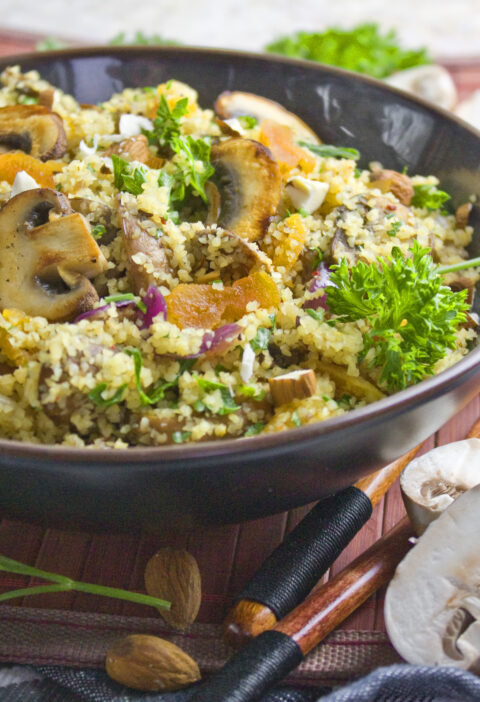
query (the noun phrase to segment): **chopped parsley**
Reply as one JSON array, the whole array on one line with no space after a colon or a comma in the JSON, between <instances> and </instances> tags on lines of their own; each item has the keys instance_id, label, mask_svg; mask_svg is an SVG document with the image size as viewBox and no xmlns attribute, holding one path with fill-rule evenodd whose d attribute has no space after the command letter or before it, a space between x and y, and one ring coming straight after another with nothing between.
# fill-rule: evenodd
<instances>
[{"instance_id":1,"label":"chopped parsley","mask_svg":"<svg viewBox=\"0 0 480 702\"><path fill-rule=\"evenodd\" d=\"M325 311L322 307L316 310L312 308L306 308L305 311L307 314L318 322L322 322L324 321Z\"/></svg>"},{"instance_id":2,"label":"chopped parsley","mask_svg":"<svg viewBox=\"0 0 480 702\"><path fill-rule=\"evenodd\" d=\"M93 227L92 226L91 233L93 237L93 238L97 240L102 238L102 237L106 232L106 228L103 224L98 224Z\"/></svg>"},{"instance_id":3,"label":"chopped parsley","mask_svg":"<svg viewBox=\"0 0 480 702\"><path fill-rule=\"evenodd\" d=\"M114 303L119 302L130 301L135 302L137 307L144 313L145 313L147 309L145 303L132 293L121 293L117 294L111 295L104 298L105 303Z\"/></svg>"},{"instance_id":4,"label":"chopped parsley","mask_svg":"<svg viewBox=\"0 0 480 702\"><path fill-rule=\"evenodd\" d=\"M254 128L257 124L257 120L255 117L247 115L243 115L245 116L240 116L239 115L238 120L243 128L246 129L250 129Z\"/></svg>"},{"instance_id":5,"label":"chopped parsley","mask_svg":"<svg viewBox=\"0 0 480 702\"><path fill-rule=\"evenodd\" d=\"M144 130L144 134L147 136L149 143L163 148L167 146L171 146L173 139L181 135L180 119L186 114L188 107L188 98L186 97L178 100L171 110L164 94L161 94L156 116L153 123L154 127L152 131Z\"/></svg>"},{"instance_id":6,"label":"chopped parsley","mask_svg":"<svg viewBox=\"0 0 480 702\"><path fill-rule=\"evenodd\" d=\"M135 348L130 348L123 351L133 358L134 364L135 381L137 390L140 397L141 404L146 405L154 405L164 398L167 390L177 388L179 379L183 372L192 368L197 359L184 359L180 364L180 369L173 381L161 381L146 393L142 387L141 380L141 372L143 364L143 360L139 349Z\"/></svg>"},{"instance_id":7,"label":"chopped parsley","mask_svg":"<svg viewBox=\"0 0 480 702\"><path fill-rule=\"evenodd\" d=\"M114 185L119 190L128 192L136 196L140 195L143 190L143 184L145 183L146 179L144 172L141 168L137 167L134 168L129 162L123 159L116 154L112 154Z\"/></svg>"},{"instance_id":8,"label":"chopped parsley","mask_svg":"<svg viewBox=\"0 0 480 702\"><path fill-rule=\"evenodd\" d=\"M261 433L265 427L265 423L261 422L258 422L248 427L244 434L244 437L249 437L257 435Z\"/></svg>"},{"instance_id":9,"label":"chopped parsley","mask_svg":"<svg viewBox=\"0 0 480 702\"><path fill-rule=\"evenodd\" d=\"M323 251L318 247L313 247L315 248L310 249L310 251L315 251L316 255L312 264L312 269L315 270L319 265L322 262L324 255Z\"/></svg>"},{"instance_id":10,"label":"chopped parsley","mask_svg":"<svg viewBox=\"0 0 480 702\"><path fill-rule=\"evenodd\" d=\"M421 185L413 185L414 194L411 201L411 205L416 207L423 208L430 210L438 210L443 204L443 203L450 199L450 195L443 191L437 189L434 185L428 184Z\"/></svg>"},{"instance_id":11,"label":"chopped parsley","mask_svg":"<svg viewBox=\"0 0 480 702\"><path fill-rule=\"evenodd\" d=\"M392 29L382 36L376 23L364 23L356 26L349 30L345 30L334 27L320 33L299 32L290 36L278 39L267 46L267 51L293 57L307 59L341 67L378 78L384 78L395 72L415 66L432 63L425 49L411 50L401 49L396 32Z\"/></svg>"},{"instance_id":12,"label":"chopped parsley","mask_svg":"<svg viewBox=\"0 0 480 702\"><path fill-rule=\"evenodd\" d=\"M38 96L25 95L21 94L23 95L19 95L17 99L19 104L30 105L37 104L39 99Z\"/></svg>"},{"instance_id":13,"label":"chopped parsley","mask_svg":"<svg viewBox=\"0 0 480 702\"><path fill-rule=\"evenodd\" d=\"M354 148L345 147L341 147L325 144L315 144L303 141L299 141L299 145L309 149L312 153L325 158L331 157L341 159L351 159L356 160L360 159L360 154L358 150Z\"/></svg>"},{"instance_id":14,"label":"chopped parsley","mask_svg":"<svg viewBox=\"0 0 480 702\"><path fill-rule=\"evenodd\" d=\"M264 399L266 395L266 391L264 389L249 385L241 385L237 388L240 393L257 401L260 401Z\"/></svg>"},{"instance_id":15,"label":"chopped parsley","mask_svg":"<svg viewBox=\"0 0 480 702\"><path fill-rule=\"evenodd\" d=\"M191 435L191 432L187 431L176 431L172 433L172 438L173 442L179 444L183 443L189 439Z\"/></svg>"},{"instance_id":16,"label":"chopped parsley","mask_svg":"<svg viewBox=\"0 0 480 702\"><path fill-rule=\"evenodd\" d=\"M292 421L295 426L298 427L302 426L302 423L297 411L294 411L291 416Z\"/></svg>"},{"instance_id":17,"label":"chopped parsley","mask_svg":"<svg viewBox=\"0 0 480 702\"><path fill-rule=\"evenodd\" d=\"M98 407L105 408L109 407L120 402L124 392L128 385L127 383L121 385L118 389L110 398L106 399L103 398L103 394L107 387L107 383L101 383L91 390L88 395L89 399L93 401Z\"/></svg>"},{"instance_id":18,"label":"chopped parsley","mask_svg":"<svg viewBox=\"0 0 480 702\"><path fill-rule=\"evenodd\" d=\"M200 388L207 393L216 390L220 390L221 398L222 396L223 405L220 409L215 411L216 414L223 415L227 415L240 409L240 406L236 404L236 403L230 392L229 388L226 384L209 380L199 376L195 376L196 381ZM206 403L203 403L207 409L211 410Z\"/></svg>"},{"instance_id":19,"label":"chopped parsley","mask_svg":"<svg viewBox=\"0 0 480 702\"><path fill-rule=\"evenodd\" d=\"M331 282L335 285L329 285L326 290L328 306L331 312L340 316L340 321L368 320L371 329L363 335L364 348L359 360L363 360L371 350L368 367L381 367L380 383L393 392L418 382L433 372L435 363L444 357L448 348L456 348L456 327L465 320L465 312L469 307L466 301L467 290L456 292L443 285L441 275L432 262L429 250L414 242L410 257L403 257L399 247L393 247L391 256L386 260L379 258L376 264L368 265L360 260L350 271L345 259L333 267Z\"/></svg>"},{"instance_id":20,"label":"chopped parsley","mask_svg":"<svg viewBox=\"0 0 480 702\"><path fill-rule=\"evenodd\" d=\"M392 237L396 235L401 227L403 223L401 220L397 220L393 222L390 228L386 232L387 235Z\"/></svg>"},{"instance_id":21,"label":"chopped parsley","mask_svg":"<svg viewBox=\"0 0 480 702\"><path fill-rule=\"evenodd\" d=\"M173 138L171 145L175 153L183 155L182 164L177 166L177 170L175 174L175 186L172 190L172 197L173 201L183 201L188 193L189 190L197 193L205 203L209 203L204 187L207 181L214 174L215 170L210 161L210 154L211 146L209 138L195 138L190 135L186 136L178 136Z\"/></svg>"},{"instance_id":22,"label":"chopped parsley","mask_svg":"<svg viewBox=\"0 0 480 702\"><path fill-rule=\"evenodd\" d=\"M258 327L256 335L249 343L256 353L266 350L268 346L272 332L272 330L264 327Z\"/></svg>"}]
</instances>

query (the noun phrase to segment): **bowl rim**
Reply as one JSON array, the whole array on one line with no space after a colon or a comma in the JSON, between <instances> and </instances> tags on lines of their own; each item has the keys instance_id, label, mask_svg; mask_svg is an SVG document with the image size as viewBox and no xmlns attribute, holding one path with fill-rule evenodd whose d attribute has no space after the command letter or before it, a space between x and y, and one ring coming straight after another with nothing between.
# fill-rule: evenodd
<instances>
[{"instance_id":1,"label":"bowl rim","mask_svg":"<svg viewBox=\"0 0 480 702\"><path fill-rule=\"evenodd\" d=\"M480 346L477 346L459 361L436 375L398 392L360 408L352 410L340 416L295 428L269 434L175 445L143 446L134 446L126 448L74 447L57 444L44 444L0 438L0 456L13 454L24 459L34 458L48 460L55 464L69 458L82 465L82 470L128 463L131 468L145 466L155 462L157 468L161 471L163 458L170 466L191 459L204 459L228 456L232 459L249 454L273 456L287 450L290 444L298 443L304 446L327 434L335 434L347 426L354 426L375 421L380 415L400 415L411 404L421 405L439 395L447 388L454 389L480 362ZM39 64L57 59L82 58L122 54L158 54L159 58L163 55L179 53L190 55L216 55L221 57L263 61L302 67L322 73L332 74L370 84L400 97L407 102L415 103L423 109L439 115L480 139L480 131L449 111L373 77L326 64L274 54L193 46L115 46L95 45L37 52L28 52L0 57L0 69L26 61L39 60Z\"/></svg>"}]
</instances>

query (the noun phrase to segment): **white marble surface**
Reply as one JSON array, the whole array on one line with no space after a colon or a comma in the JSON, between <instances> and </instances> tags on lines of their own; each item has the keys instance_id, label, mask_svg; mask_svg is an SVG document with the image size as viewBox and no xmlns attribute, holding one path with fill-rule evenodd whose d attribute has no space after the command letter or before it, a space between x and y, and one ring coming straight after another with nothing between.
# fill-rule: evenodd
<instances>
[{"instance_id":1,"label":"white marble surface","mask_svg":"<svg viewBox=\"0 0 480 702\"><path fill-rule=\"evenodd\" d=\"M480 0L222 0L129 0L31 0L30 0L0 0L0 26L8 28L98 43L106 42L121 31L131 36L137 29L149 35L154 33L189 44L253 50L260 50L270 41L279 36L299 30L316 31L333 25L348 28L360 22L375 21L385 30L395 27L404 46L414 47L427 46L434 57L464 56L469 57L480 56Z\"/></svg>"}]
</instances>

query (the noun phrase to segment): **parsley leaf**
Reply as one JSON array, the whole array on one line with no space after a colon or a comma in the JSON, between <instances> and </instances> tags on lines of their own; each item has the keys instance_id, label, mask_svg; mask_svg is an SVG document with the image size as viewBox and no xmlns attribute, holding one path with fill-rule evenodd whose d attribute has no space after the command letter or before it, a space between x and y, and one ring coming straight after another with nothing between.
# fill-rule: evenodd
<instances>
[{"instance_id":1,"label":"parsley leaf","mask_svg":"<svg viewBox=\"0 0 480 702\"><path fill-rule=\"evenodd\" d=\"M397 233L401 227L403 223L403 222L399 220L395 220L392 224L391 228L386 231L387 236L396 236Z\"/></svg>"},{"instance_id":2,"label":"parsley leaf","mask_svg":"<svg viewBox=\"0 0 480 702\"><path fill-rule=\"evenodd\" d=\"M178 381L183 372L192 368L197 359L185 359L181 362L179 372L173 381L162 381L147 392L143 390L140 377L143 364L143 360L139 349L134 348L125 349L125 353L133 358L134 362L135 381L142 405L152 405L157 404L160 400L164 399L165 393L168 389L178 388Z\"/></svg>"},{"instance_id":3,"label":"parsley leaf","mask_svg":"<svg viewBox=\"0 0 480 702\"><path fill-rule=\"evenodd\" d=\"M143 170L137 167L133 168L133 166L127 161L115 154L112 154L114 184L117 189L122 191L126 191L136 196L142 193L143 189L143 184L146 180Z\"/></svg>"},{"instance_id":4,"label":"parsley leaf","mask_svg":"<svg viewBox=\"0 0 480 702\"><path fill-rule=\"evenodd\" d=\"M120 402L124 392L128 385L127 383L120 386L113 396L107 399L103 399L103 392L108 388L107 383L100 383L88 393L88 398L94 402L98 407L105 408L109 407Z\"/></svg>"},{"instance_id":5,"label":"parsley leaf","mask_svg":"<svg viewBox=\"0 0 480 702\"><path fill-rule=\"evenodd\" d=\"M176 431L172 433L172 438L173 442L179 444L183 443L189 439L191 435L191 432L187 431Z\"/></svg>"},{"instance_id":6,"label":"parsley leaf","mask_svg":"<svg viewBox=\"0 0 480 702\"><path fill-rule=\"evenodd\" d=\"M251 347L253 348L255 352L259 352L267 349L271 336L272 330L264 327L258 327L256 335L250 342Z\"/></svg>"},{"instance_id":7,"label":"parsley leaf","mask_svg":"<svg viewBox=\"0 0 480 702\"><path fill-rule=\"evenodd\" d=\"M91 234L93 238L97 240L102 238L102 237L106 232L106 228L103 224L98 224L91 228Z\"/></svg>"},{"instance_id":8,"label":"parsley leaf","mask_svg":"<svg viewBox=\"0 0 480 702\"><path fill-rule=\"evenodd\" d=\"M195 138L190 135L185 136L176 136L172 138L171 145L173 150L184 157L183 161L178 167L175 176L175 185L171 193L171 198L173 202L179 202L183 201L188 193L188 190L197 192L197 193L207 205L208 199L204 187L207 180L214 174L215 170L210 161L210 153L211 145L209 139Z\"/></svg>"},{"instance_id":9,"label":"parsley leaf","mask_svg":"<svg viewBox=\"0 0 480 702\"><path fill-rule=\"evenodd\" d=\"M341 147L325 144L315 144L303 141L299 141L300 146L308 148L313 153L324 158L331 157L341 159L351 159L356 160L360 159L360 154L358 150L354 148L345 147Z\"/></svg>"},{"instance_id":10,"label":"parsley leaf","mask_svg":"<svg viewBox=\"0 0 480 702\"><path fill-rule=\"evenodd\" d=\"M155 144L163 148L171 145L174 138L180 136L180 120L186 113L188 109L188 98L185 97L178 100L171 110L164 94L161 94L156 116L154 120L154 127L152 131L144 130L144 133L147 137L150 144Z\"/></svg>"},{"instance_id":11,"label":"parsley leaf","mask_svg":"<svg viewBox=\"0 0 480 702\"><path fill-rule=\"evenodd\" d=\"M219 389L221 394L223 405L220 409L216 411L216 414L223 415L227 415L240 409L240 406L236 404L236 403L230 392L229 388L226 384L219 382L212 381L196 375L196 381L200 388L207 393ZM204 403L206 408L210 410L209 406Z\"/></svg>"},{"instance_id":12,"label":"parsley leaf","mask_svg":"<svg viewBox=\"0 0 480 702\"><path fill-rule=\"evenodd\" d=\"M325 315L325 311L322 307L316 310L312 308L305 308L305 312L314 319L318 322L323 322L324 320Z\"/></svg>"},{"instance_id":13,"label":"parsley leaf","mask_svg":"<svg viewBox=\"0 0 480 702\"><path fill-rule=\"evenodd\" d=\"M261 433L265 427L265 423L261 422L258 422L248 427L244 434L244 437L248 437L257 435Z\"/></svg>"},{"instance_id":14,"label":"parsley leaf","mask_svg":"<svg viewBox=\"0 0 480 702\"><path fill-rule=\"evenodd\" d=\"M380 382L393 392L418 382L431 373L436 362L445 356L447 348L455 348L457 326L465 320L465 312L469 307L466 301L467 290L455 292L442 284L442 277L433 265L429 250L414 242L410 257L404 258L399 248L394 246L391 256L387 260L381 259L370 265L360 261L350 271L345 259L333 267L330 284L326 289L328 306L331 312L341 317L340 321L368 320L372 328L363 335L364 346L361 359L373 348L373 356L368 366L381 368Z\"/></svg>"},{"instance_id":15,"label":"parsley leaf","mask_svg":"<svg viewBox=\"0 0 480 702\"><path fill-rule=\"evenodd\" d=\"M351 70L370 75L377 78L384 78L397 71L419 65L432 63L425 49L413 50L405 50L401 48L395 31L391 30L382 36L379 31L378 25L372 22L358 25L350 30L331 28L322 33L310 33L302 31L291 36L278 39L266 47L267 51L320 62L326 64L339 66Z\"/></svg>"},{"instance_id":16,"label":"parsley leaf","mask_svg":"<svg viewBox=\"0 0 480 702\"><path fill-rule=\"evenodd\" d=\"M439 190L433 185L429 184L425 184L421 185L413 185L414 194L411 201L411 205L416 207L425 208L429 210L435 210L440 208L450 197L446 192Z\"/></svg>"},{"instance_id":17,"label":"parsley leaf","mask_svg":"<svg viewBox=\"0 0 480 702\"><path fill-rule=\"evenodd\" d=\"M247 115L243 115L238 117L238 120L243 128L246 129L250 129L254 128L257 124L257 120L255 117Z\"/></svg>"}]
</instances>

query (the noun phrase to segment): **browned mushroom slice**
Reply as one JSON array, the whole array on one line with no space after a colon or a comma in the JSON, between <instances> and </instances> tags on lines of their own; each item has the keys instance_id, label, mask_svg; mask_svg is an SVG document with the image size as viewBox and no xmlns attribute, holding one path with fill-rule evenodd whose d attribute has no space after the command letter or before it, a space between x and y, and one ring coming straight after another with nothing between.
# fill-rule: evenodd
<instances>
[{"instance_id":1,"label":"browned mushroom slice","mask_svg":"<svg viewBox=\"0 0 480 702\"><path fill-rule=\"evenodd\" d=\"M103 244L109 244L115 237L118 231L116 224L114 222L114 211L107 205L98 201L85 198L77 197L69 200L71 206L73 210L83 215L91 225L103 227L105 231L95 237L98 243Z\"/></svg>"},{"instance_id":2,"label":"browned mushroom slice","mask_svg":"<svg viewBox=\"0 0 480 702\"><path fill-rule=\"evenodd\" d=\"M277 211L281 192L281 177L278 165L268 149L256 141L240 138L232 138L212 147L211 160L215 170L215 181L221 195L221 206L220 215L217 223L222 227L231 231L250 242L262 239L267 230L271 219Z\"/></svg>"},{"instance_id":3,"label":"browned mushroom slice","mask_svg":"<svg viewBox=\"0 0 480 702\"><path fill-rule=\"evenodd\" d=\"M353 395L358 398L364 399L368 402L375 402L385 397L385 394L381 391L371 382L360 376L352 376L348 374L346 368L333 363L321 360L317 364L317 371L327 374L335 384L336 388L336 395L345 394L345 393Z\"/></svg>"},{"instance_id":4,"label":"browned mushroom slice","mask_svg":"<svg viewBox=\"0 0 480 702\"><path fill-rule=\"evenodd\" d=\"M414 192L411 180L407 175L392 170L380 169L374 169L371 174L371 185L378 188L383 192L392 192L401 203L406 206L410 205Z\"/></svg>"},{"instance_id":5,"label":"browned mushroom slice","mask_svg":"<svg viewBox=\"0 0 480 702\"><path fill-rule=\"evenodd\" d=\"M187 245L188 253L193 256L192 275L196 283L205 283L220 280L226 285L232 285L235 281L248 275L255 270L262 270L271 271L271 261L263 252L258 249L257 245L246 241L232 232L212 227L199 232ZM217 244L212 246L212 240Z\"/></svg>"},{"instance_id":6,"label":"browned mushroom slice","mask_svg":"<svg viewBox=\"0 0 480 702\"><path fill-rule=\"evenodd\" d=\"M331 243L330 252L331 259L336 263L339 263L342 259L346 259L349 265L354 266L358 259L358 251L348 245L346 234L341 228L337 228L337 229Z\"/></svg>"},{"instance_id":7,"label":"browned mushroom slice","mask_svg":"<svg viewBox=\"0 0 480 702\"><path fill-rule=\"evenodd\" d=\"M102 272L106 266L106 261L91 234L89 224L79 213L73 213L65 197L49 189L36 189L23 192L9 200L0 211L0 230L2 234L2 250L0 258L0 308L13 307L23 310L28 315L45 317L50 321L63 321L71 319L87 309L91 309L98 298L97 292L88 279ZM56 216L50 219L52 212Z\"/></svg>"},{"instance_id":8,"label":"browned mushroom slice","mask_svg":"<svg viewBox=\"0 0 480 702\"><path fill-rule=\"evenodd\" d=\"M455 216L455 223L456 227L460 229L464 229L468 225L471 212L472 212L473 207L472 203L467 202L459 206L456 211Z\"/></svg>"},{"instance_id":9,"label":"browned mushroom slice","mask_svg":"<svg viewBox=\"0 0 480 702\"><path fill-rule=\"evenodd\" d=\"M260 123L266 119L290 127L297 138L306 140L310 142L320 143L319 137L296 115L287 110L277 102L251 93L238 91L225 91L218 96L214 106L217 115L223 120L245 116L250 116L254 118Z\"/></svg>"},{"instance_id":10,"label":"browned mushroom slice","mask_svg":"<svg viewBox=\"0 0 480 702\"><path fill-rule=\"evenodd\" d=\"M146 291L151 284L158 286L166 282L171 277L172 272L166 251L161 242L152 235L155 227L152 220L138 213L132 213L119 197L119 213L121 218L127 259L127 267L135 293L139 294Z\"/></svg>"},{"instance_id":11,"label":"browned mushroom slice","mask_svg":"<svg viewBox=\"0 0 480 702\"><path fill-rule=\"evenodd\" d=\"M164 161L152 153L148 147L148 141L145 135L141 134L132 137L126 138L106 149L102 154L106 156L115 154L129 161L137 161L143 163L149 167L155 169L160 169Z\"/></svg>"},{"instance_id":12,"label":"browned mushroom slice","mask_svg":"<svg viewBox=\"0 0 480 702\"><path fill-rule=\"evenodd\" d=\"M13 150L20 150L42 161L59 158L65 153L67 141L62 119L58 115L42 105L17 105L0 108L0 152L2 153Z\"/></svg>"}]
</instances>

